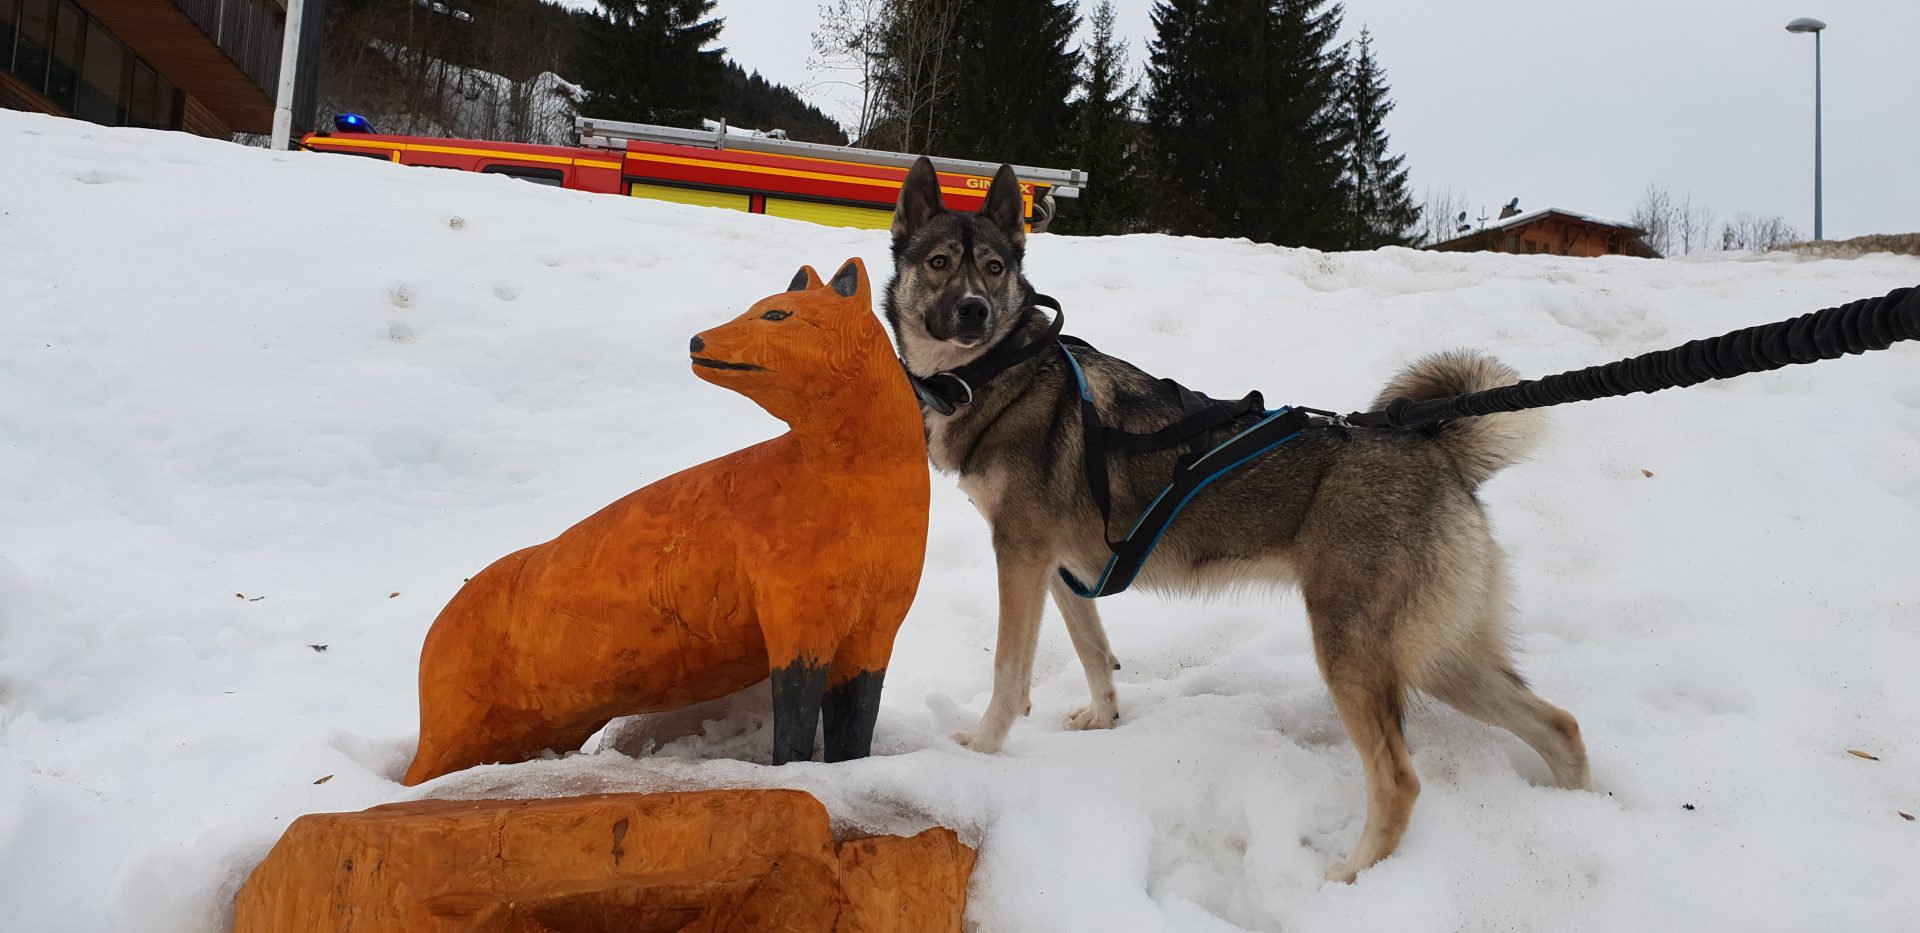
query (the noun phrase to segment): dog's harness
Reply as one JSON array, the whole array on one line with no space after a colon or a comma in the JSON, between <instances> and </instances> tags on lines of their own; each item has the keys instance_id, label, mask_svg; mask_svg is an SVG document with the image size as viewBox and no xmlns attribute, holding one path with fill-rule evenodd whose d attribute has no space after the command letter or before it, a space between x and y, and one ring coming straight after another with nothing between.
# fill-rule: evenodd
<instances>
[{"instance_id":1,"label":"dog's harness","mask_svg":"<svg viewBox=\"0 0 1920 933\"><path fill-rule=\"evenodd\" d=\"M1166 379L1159 380L1179 397L1184 413L1180 419L1154 432L1136 433L1109 427L1102 421L1083 370L1071 347L1094 349L1083 340L1061 334L1065 317L1057 300L1036 294L1030 303L1056 312L1044 335L1015 347L1006 339L969 364L921 378L908 372L917 394L930 409L947 416L973 401L975 391L1008 369L1035 358L1051 346L1062 352L1077 383L1085 449L1083 463L1089 491L1102 517L1102 537L1112 555L1094 584L1084 584L1063 567L1058 570L1066 585L1079 596L1091 599L1128 589L1170 524L1200 490L1221 476L1296 437L1307 427L1309 415L1329 415L1333 413L1285 406L1276 410L1266 410L1258 390L1234 401L1213 399ZM1210 449L1188 453L1177 460L1173 480L1154 498L1119 542L1109 539L1111 497L1108 452L1152 452L1183 446L1253 411L1263 414L1259 421Z\"/></svg>"},{"instance_id":2,"label":"dog's harness","mask_svg":"<svg viewBox=\"0 0 1920 933\"><path fill-rule=\"evenodd\" d=\"M1110 519L1109 451L1148 452L1181 446L1248 413L1259 411L1262 419L1208 450L1179 457L1172 482L1153 499L1121 541L1107 541L1112 556L1094 585L1084 585L1063 567L1059 574L1075 594L1092 599L1126 590L1165 531L1193 496L1219 477L1301 435L1313 417L1321 417L1348 438L1352 428L1397 429L1438 426L1446 420L1545 407L1569 402L1644 393L1886 348L1895 342L1920 339L1920 288L1899 288L1880 298L1866 299L1598 366L1461 395L1423 400L1397 399L1381 411L1345 415L1297 406L1266 410L1258 391L1232 402L1211 399L1163 378L1181 400L1185 415L1159 431L1139 434L1106 427L1099 417L1087 379L1071 347L1093 347L1061 332L1064 317L1056 300L1036 294L1031 303L1056 312L1044 336L1015 348L1004 341L970 364L922 378L907 372L923 404L946 416L972 401L974 392L1006 369L1035 358L1051 344L1065 356L1077 384L1085 447L1084 462L1088 487L1103 517L1103 539Z\"/></svg>"}]
</instances>

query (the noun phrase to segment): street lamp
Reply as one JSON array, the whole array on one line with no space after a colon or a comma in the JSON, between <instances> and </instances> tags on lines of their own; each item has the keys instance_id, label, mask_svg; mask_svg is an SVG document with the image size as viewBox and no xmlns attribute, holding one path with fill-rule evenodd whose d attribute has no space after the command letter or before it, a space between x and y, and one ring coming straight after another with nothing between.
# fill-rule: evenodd
<instances>
[{"instance_id":1,"label":"street lamp","mask_svg":"<svg viewBox=\"0 0 1920 933\"><path fill-rule=\"evenodd\" d=\"M1802 17L1789 22L1785 28L1792 33L1811 33L1815 36L1816 50L1815 170L1815 183L1814 188L1815 200L1814 237L1815 241L1823 239L1821 169L1821 85L1820 34L1828 25L1814 18Z\"/></svg>"}]
</instances>

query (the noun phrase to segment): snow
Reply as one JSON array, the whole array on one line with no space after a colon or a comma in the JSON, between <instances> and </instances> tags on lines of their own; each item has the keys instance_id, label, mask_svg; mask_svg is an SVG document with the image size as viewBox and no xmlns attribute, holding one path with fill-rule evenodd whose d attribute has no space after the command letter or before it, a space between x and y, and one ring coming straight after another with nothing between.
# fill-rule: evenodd
<instances>
[{"instance_id":1,"label":"snow","mask_svg":"<svg viewBox=\"0 0 1920 933\"><path fill-rule=\"evenodd\" d=\"M0 899L12 930L219 931L243 876L295 816L409 799L720 786L793 786L817 793L849 832L953 825L982 848L968 915L978 931L1920 929L1920 825L1898 815L1920 813L1920 574L1920 350L1910 347L1668 393L1563 407L1539 457L1492 480L1483 494L1515 569L1523 668L1543 695L1581 718L1598 790L1561 792L1519 741L1429 703L1406 722L1424 790L1399 853L1345 887L1319 878L1356 840L1365 811L1358 765L1321 685L1296 597L1166 601L1132 593L1102 603L1122 669L1118 729L1080 734L1063 726L1086 689L1060 625L1044 629L1032 712L994 757L956 747L989 695L995 600L986 528L947 477L937 477L927 573L892 664L873 759L768 768L768 702L758 693L608 730L597 753L470 770L412 790L396 784L414 738L414 665L425 628L465 577L506 551L545 539L629 489L779 431L753 404L689 375L685 339L784 285L801 262L828 269L853 254L884 270L886 235L515 182L0 112L0 672ZM1737 254L1663 261L1384 251L1345 255L1201 239L1035 237L1029 253L1036 285L1064 301L1073 333L1205 392L1340 409L1359 407L1398 364L1455 344L1489 347L1529 375L1575 368L1920 282L1920 260L1881 255L1843 261Z\"/></svg>"}]
</instances>

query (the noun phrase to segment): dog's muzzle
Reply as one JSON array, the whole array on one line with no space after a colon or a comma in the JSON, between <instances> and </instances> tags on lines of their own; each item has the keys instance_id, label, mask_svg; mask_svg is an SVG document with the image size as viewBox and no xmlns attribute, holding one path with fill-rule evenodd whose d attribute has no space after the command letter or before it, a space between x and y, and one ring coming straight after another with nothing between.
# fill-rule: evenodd
<instances>
[{"instance_id":1,"label":"dog's muzzle","mask_svg":"<svg viewBox=\"0 0 1920 933\"><path fill-rule=\"evenodd\" d=\"M989 330L991 307L985 300L976 296L965 296L954 307L951 332L946 339L967 347L976 346L983 342Z\"/></svg>"}]
</instances>

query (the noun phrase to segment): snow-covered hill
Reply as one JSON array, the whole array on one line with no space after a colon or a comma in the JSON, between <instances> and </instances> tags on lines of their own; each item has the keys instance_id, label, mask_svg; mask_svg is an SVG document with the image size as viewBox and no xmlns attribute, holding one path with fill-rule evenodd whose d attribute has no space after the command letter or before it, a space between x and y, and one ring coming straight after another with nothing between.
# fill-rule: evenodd
<instances>
[{"instance_id":1,"label":"snow-covered hill","mask_svg":"<svg viewBox=\"0 0 1920 933\"><path fill-rule=\"evenodd\" d=\"M1920 737L1920 348L1910 347L1654 396L1563 407L1540 457L1491 481L1484 496L1514 560L1525 670L1542 694L1581 717L1599 792L1560 792L1520 742L1431 704L1408 718L1424 792L1400 853L1345 887L1318 880L1359 834L1362 778L1314 667L1301 609L1292 595L1209 603L1124 595L1105 604L1121 671L1122 725L1109 733L1064 730L1085 689L1060 625L1044 630L1033 713L993 757L957 748L948 734L971 726L989 690L994 577L983 523L943 476L937 480L926 580L891 667L874 759L767 768L767 702L757 695L625 730L606 752L469 771L411 791L394 782L412 749L414 664L425 627L467 574L660 476L779 431L753 404L688 374L686 338L784 286L798 264L887 263L886 235L310 154L279 153L0 111L0 914L19 931L221 930L237 884L294 816L426 796L493 796L698 786L794 786L815 792L847 827L898 831L938 820L982 845L970 914L979 931L1899 930L1920 928L1920 822ZM1036 237L1030 251L1035 283L1066 303L1071 332L1205 391L1340 409L1360 407L1394 367L1434 347L1488 346L1528 374L1555 372L1920 283L1920 260L1882 257L1837 262L1742 256L1683 261L1308 251L1196 239Z\"/></svg>"}]
</instances>

